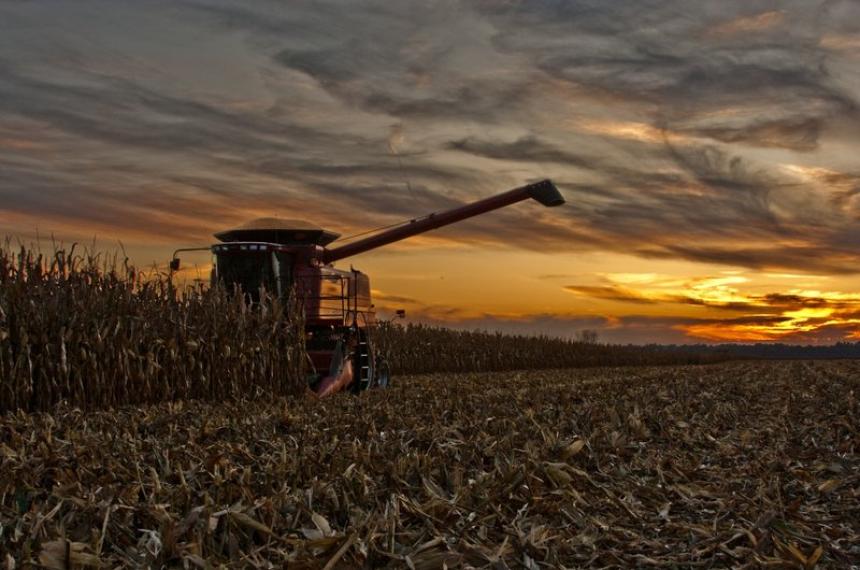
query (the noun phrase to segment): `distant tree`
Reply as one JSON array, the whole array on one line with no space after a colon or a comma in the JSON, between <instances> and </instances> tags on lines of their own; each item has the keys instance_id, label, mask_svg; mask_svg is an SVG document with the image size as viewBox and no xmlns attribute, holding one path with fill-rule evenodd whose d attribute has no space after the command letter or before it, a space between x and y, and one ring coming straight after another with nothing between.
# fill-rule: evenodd
<instances>
[{"instance_id":1,"label":"distant tree","mask_svg":"<svg viewBox=\"0 0 860 570\"><path fill-rule=\"evenodd\" d=\"M593 329L584 329L577 332L575 336L575 339L580 342L590 344L596 344L598 341L598 332Z\"/></svg>"}]
</instances>

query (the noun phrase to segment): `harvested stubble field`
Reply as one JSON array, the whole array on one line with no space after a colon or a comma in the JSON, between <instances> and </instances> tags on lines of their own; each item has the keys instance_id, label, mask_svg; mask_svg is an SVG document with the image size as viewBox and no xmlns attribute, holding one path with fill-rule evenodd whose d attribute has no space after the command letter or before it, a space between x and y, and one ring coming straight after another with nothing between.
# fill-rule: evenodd
<instances>
[{"instance_id":1,"label":"harvested stubble field","mask_svg":"<svg viewBox=\"0 0 860 570\"><path fill-rule=\"evenodd\" d=\"M734 363L693 367L616 368L401 377L393 389L324 400L289 398L233 403L186 402L86 413L70 408L51 414L9 414L0 419L0 551L7 566L71 567L66 562L89 566L218 567L354 568L358 567L627 568L636 566L845 568L860 563L860 460L859 362Z\"/></svg>"}]
</instances>

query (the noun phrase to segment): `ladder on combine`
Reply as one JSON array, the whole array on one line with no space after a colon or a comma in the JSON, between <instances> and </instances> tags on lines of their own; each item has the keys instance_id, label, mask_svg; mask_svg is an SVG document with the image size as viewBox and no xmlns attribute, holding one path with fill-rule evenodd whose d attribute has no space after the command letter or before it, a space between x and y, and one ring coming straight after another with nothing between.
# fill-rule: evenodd
<instances>
[{"instance_id":1,"label":"ladder on combine","mask_svg":"<svg viewBox=\"0 0 860 570\"><path fill-rule=\"evenodd\" d=\"M360 332L356 349L356 366L357 376L355 384L355 391L359 392L370 388L372 384L373 369L372 364L372 357L366 332Z\"/></svg>"}]
</instances>

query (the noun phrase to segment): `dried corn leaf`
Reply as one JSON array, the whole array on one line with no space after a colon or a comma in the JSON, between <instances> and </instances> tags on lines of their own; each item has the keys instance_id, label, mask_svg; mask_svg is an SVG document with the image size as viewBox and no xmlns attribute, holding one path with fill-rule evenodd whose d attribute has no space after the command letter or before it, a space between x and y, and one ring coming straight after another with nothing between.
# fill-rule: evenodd
<instances>
[{"instance_id":1,"label":"dried corn leaf","mask_svg":"<svg viewBox=\"0 0 860 570\"><path fill-rule=\"evenodd\" d=\"M584 449L585 445L585 440L576 440L565 448L562 453L562 458L566 460L577 455Z\"/></svg>"},{"instance_id":2,"label":"dried corn leaf","mask_svg":"<svg viewBox=\"0 0 860 570\"><path fill-rule=\"evenodd\" d=\"M99 567L103 564L98 557L91 553L87 552L88 548L87 544L79 542L72 542L64 540L47 541L41 545L41 550L39 554L39 564L44 567L54 570L65 570L73 566Z\"/></svg>"}]
</instances>

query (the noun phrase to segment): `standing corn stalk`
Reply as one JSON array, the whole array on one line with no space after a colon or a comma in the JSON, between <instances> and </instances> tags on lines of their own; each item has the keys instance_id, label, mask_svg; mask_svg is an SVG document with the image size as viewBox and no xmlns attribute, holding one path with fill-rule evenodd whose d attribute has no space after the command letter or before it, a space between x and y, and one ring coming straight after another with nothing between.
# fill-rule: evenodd
<instances>
[{"instance_id":1,"label":"standing corn stalk","mask_svg":"<svg viewBox=\"0 0 860 570\"><path fill-rule=\"evenodd\" d=\"M286 303L263 293L258 303L251 304L241 295L232 295L221 287L190 287L180 292L169 279L157 274L146 279L132 267L94 255L75 255L73 247L70 252L56 251L51 259L23 247L17 254L0 247L0 410L48 410L61 401L86 408L193 398L224 399L295 393L303 388L304 336L301 315L294 303Z\"/></svg>"}]
</instances>

